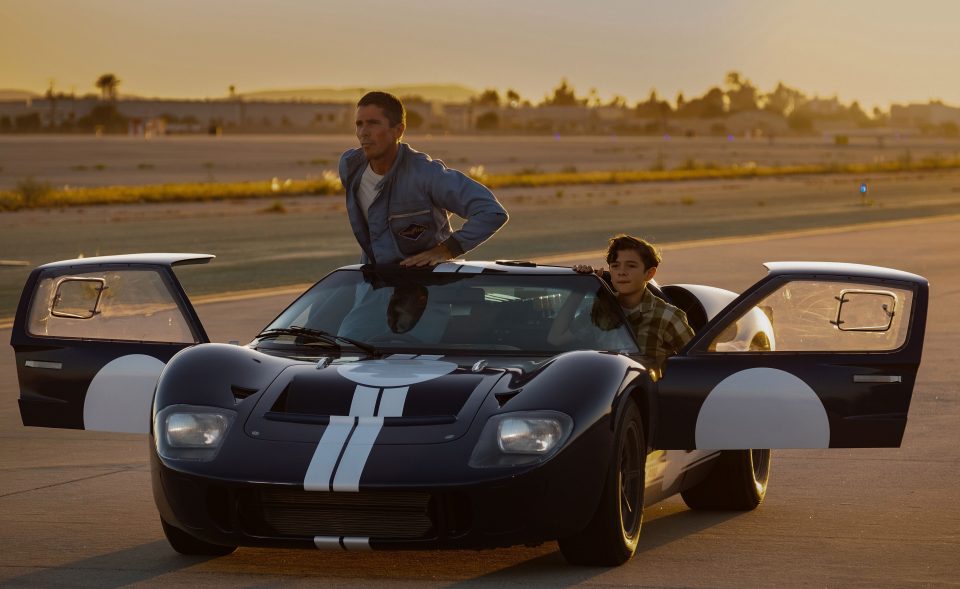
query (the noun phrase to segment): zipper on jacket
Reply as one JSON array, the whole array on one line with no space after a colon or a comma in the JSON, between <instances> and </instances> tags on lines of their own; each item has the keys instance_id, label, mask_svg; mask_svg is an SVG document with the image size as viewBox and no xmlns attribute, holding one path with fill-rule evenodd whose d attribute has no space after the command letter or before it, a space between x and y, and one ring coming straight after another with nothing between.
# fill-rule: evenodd
<instances>
[{"instance_id":1,"label":"zipper on jacket","mask_svg":"<svg viewBox=\"0 0 960 589\"><path fill-rule=\"evenodd\" d=\"M392 220L410 217L431 213L431 209L425 209L425 210L407 213L403 213L391 215L388 217L388 221L392 221Z\"/></svg>"}]
</instances>

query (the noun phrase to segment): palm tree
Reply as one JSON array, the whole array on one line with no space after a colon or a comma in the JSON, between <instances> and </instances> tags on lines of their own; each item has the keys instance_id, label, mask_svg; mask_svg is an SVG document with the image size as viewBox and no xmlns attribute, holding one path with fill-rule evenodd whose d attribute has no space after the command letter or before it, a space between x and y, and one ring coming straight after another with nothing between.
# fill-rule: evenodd
<instances>
[{"instance_id":1,"label":"palm tree","mask_svg":"<svg viewBox=\"0 0 960 589\"><path fill-rule=\"evenodd\" d=\"M117 89L121 81L112 73L102 74L96 81L95 85L100 91L103 100L114 101L117 96Z\"/></svg>"}]
</instances>

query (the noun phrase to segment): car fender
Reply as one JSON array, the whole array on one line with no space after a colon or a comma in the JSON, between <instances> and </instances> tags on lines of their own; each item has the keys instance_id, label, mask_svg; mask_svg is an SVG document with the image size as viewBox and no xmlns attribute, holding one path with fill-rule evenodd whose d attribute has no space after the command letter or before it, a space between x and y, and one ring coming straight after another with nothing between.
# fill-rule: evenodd
<instances>
[{"instance_id":1,"label":"car fender","mask_svg":"<svg viewBox=\"0 0 960 589\"><path fill-rule=\"evenodd\" d=\"M245 396L264 390L286 367L297 361L272 356L244 347L226 344L203 344L182 350L172 358L163 371L158 381L153 410L154 415L167 406L178 404L198 405L233 409L238 401L237 391L242 391Z\"/></svg>"}]
</instances>

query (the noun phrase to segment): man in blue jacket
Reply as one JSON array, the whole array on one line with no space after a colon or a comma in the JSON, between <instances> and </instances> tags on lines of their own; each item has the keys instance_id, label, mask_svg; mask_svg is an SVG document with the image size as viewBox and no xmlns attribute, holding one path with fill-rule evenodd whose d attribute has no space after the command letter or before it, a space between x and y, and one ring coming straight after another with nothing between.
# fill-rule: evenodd
<instances>
[{"instance_id":1,"label":"man in blue jacket","mask_svg":"<svg viewBox=\"0 0 960 589\"><path fill-rule=\"evenodd\" d=\"M389 93L369 91L357 104L356 133L361 148L349 150L341 156L339 167L340 178L346 192L346 205L352 229L362 250L362 263L396 264L409 267L432 265L461 256L490 238L508 219L507 213L489 189L458 171L448 168L441 162L414 150L401 140L405 127L405 110L399 99ZM449 222L450 212L467 220L461 229L453 232Z\"/></svg>"}]
</instances>

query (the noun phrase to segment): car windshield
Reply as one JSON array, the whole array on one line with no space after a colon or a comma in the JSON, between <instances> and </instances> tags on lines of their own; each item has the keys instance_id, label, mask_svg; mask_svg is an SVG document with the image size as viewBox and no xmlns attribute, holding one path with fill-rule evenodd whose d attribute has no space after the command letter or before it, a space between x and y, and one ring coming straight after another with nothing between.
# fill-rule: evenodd
<instances>
[{"instance_id":1,"label":"car windshield","mask_svg":"<svg viewBox=\"0 0 960 589\"><path fill-rule=\"evenodd\" d=\"M639 351L615 297L594 275L526 275L514 273L447 273L416 270L372 270L366 269L341 269L329 275L300 297L263 331L287 330L288 339L278 338L281 343L303 345L305 341L294 333L305 329L339 336L375 346L380 351L455 352L516 353L550 355L573 350L601 350L633 354ZM574 314L557 327L558 314L565 304L576 308Z\"/></svg>"}]
</instances>

